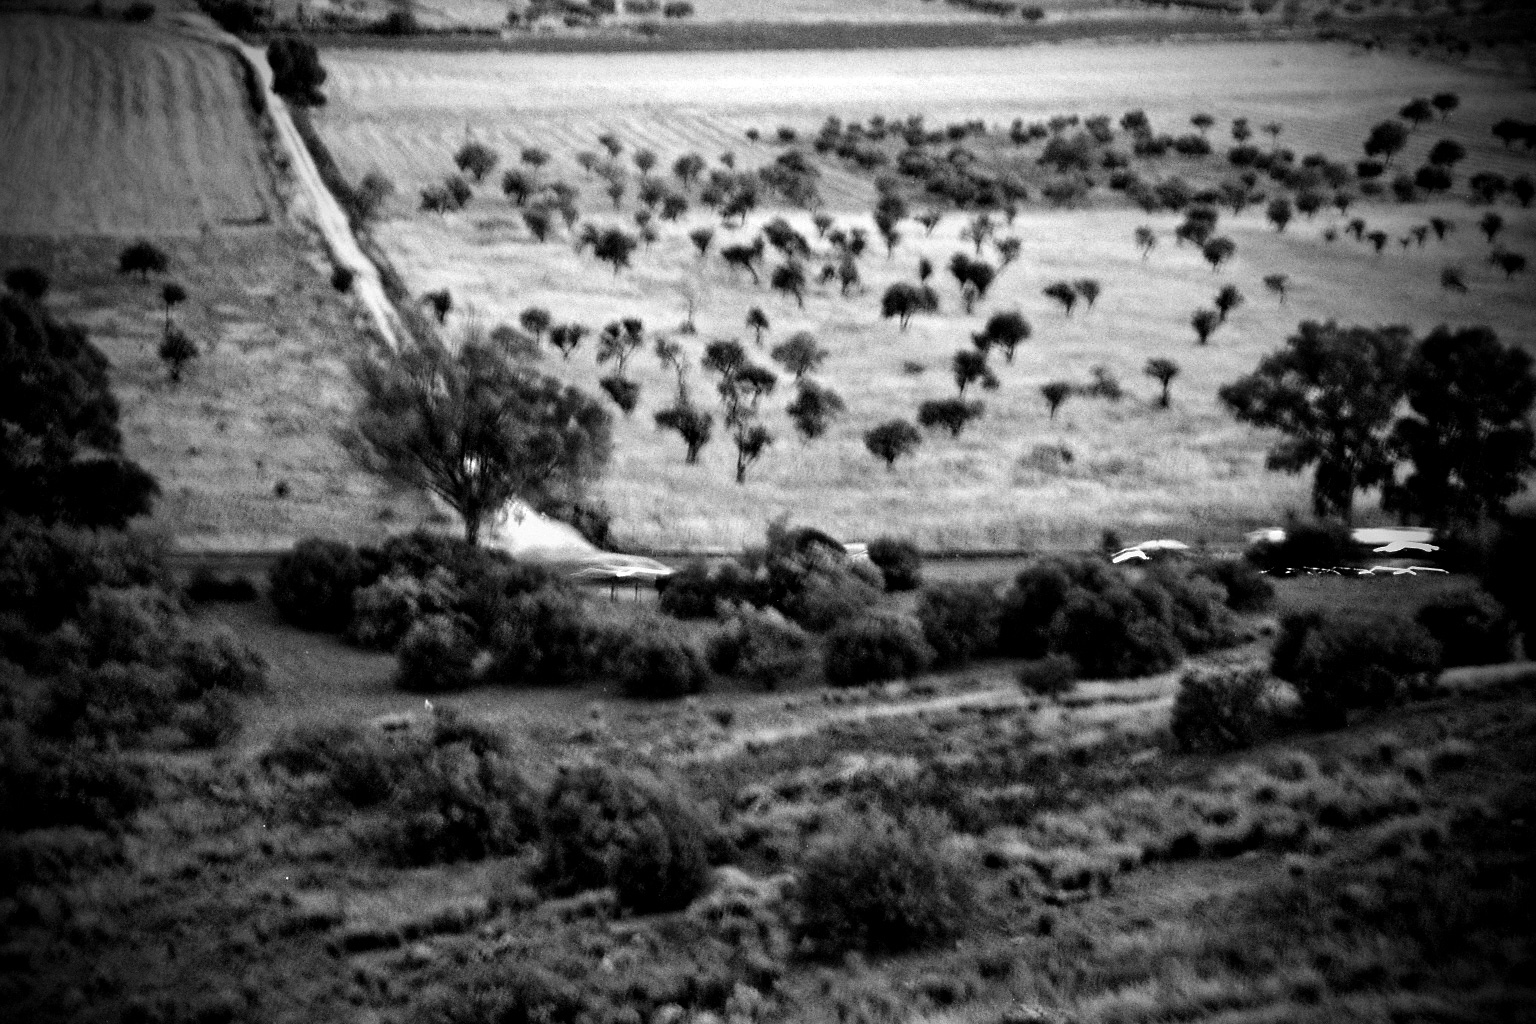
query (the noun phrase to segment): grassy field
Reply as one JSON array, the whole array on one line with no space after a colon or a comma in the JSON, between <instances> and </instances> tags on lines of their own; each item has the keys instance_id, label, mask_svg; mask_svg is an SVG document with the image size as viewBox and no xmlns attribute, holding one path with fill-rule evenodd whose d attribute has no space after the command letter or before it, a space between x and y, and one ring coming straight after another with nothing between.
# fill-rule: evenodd
<instances>
[{"instance_id":1,"label":"grassy field","mask_svg":"<svg viewBox=\"0 0 1536 1024\"><path fill-rule=\"evenodd\" d=\"M187 236L226 226L271 222L279 211L263 140L257 131L241 71L233 55L153 26L0 12L0 136L7 141L0 151L0 234L123 235L149 232Z\"/></svg>"},{"instance_id":2,"label":"grassy field","mask_svg":"<svg viewBox=\"0 0 1536 1024\"><path fill-rule=\"evenodd\" d=\"M81 324L111 361L127 453L157 477L164 492L147 524L190 548L281 548L309 534L351 537L377 535L414 524L430 513L422 498L391 493L354 465L337 440L335 430L350 415L355 390L346 364L369 344L361 313L329 286L329 264L313 239L294 228L260 228L159 241L172 259L166 279L181 283L190 296L172 315L203 350L174 386L156 353L165 319L158 278L146 283L114 273L120 239L4 238L6 265L33 265L53 280L48 304L57 317Z\"/></svg>"},{"instance_id":3,"label":"grassy field","mask_svg":"<svg viewBox=\"0 0 1536 1024\"><path fill-rule=\"evenodd\" d=\"M862 293L843 300L835 287L810 287L804 307L694 254L686 232L711 218L699 211L670 226L618 276L559 241L535 244L489 179L464 212L441 217L411 211L418 189L452 171L451 154L466 136L484 140L510 160L522 145L541 145L555 156L544 172L584 189L583 210L596 223L624 223L635 208L633 197L614 211L572 161L605 130L659 153L661 169L689 148L709 156L729 149L749 168L781 151L746 141L746 127L814 129L825 117L924 112L932 123L977 116L991 122L1142 107L1163 130L1178 132L1196 110L1261 124L1280 120L1283 145L1351 162L1367 129L1414 95L1452 89L1463 101L1452 120L1421 129L1397 161L1411 169L1439 137L1462 139L1470 154L1460 171L1529 172L1530 157L1502 149L1487 127L1520 107L1507 79L1463 69L1321 45L1218 44L934 52L762 55L574 57L331 51L332 100L317 122L346 173L354 178L377 166L401 185L396 207L375 233L416 292L448 287L459 307L448 328L508 322L530 304L595 329L613 318L639 315L654 332L674 329L694 296L700 335L682 340L695 364L707 338L742 336L745 310L760 305L772 323L767 345L807 328L833 353L818 377L841 393L850 410L824 439L806 446L792 432L777 393L766 421L779 439L741 488L731 483L729 444L716 440L696 468L683 465L680 443L652 428L649 414L671 400L669 378L647 354L631 365L643 388L640 410L619 425L615 461L600 489L623 540L640 545L734 547L760 535L765 519L782 511L852 538L901 533L933 547L1093 544L1103 528L1219 540L1307 505L1307 481L1263 471L1264 437L1234 423L1215 403L1216 387L1248 370L1305 318L1431 326L1485 321L1512 343L1536 346L1527 287L1484 265L1488 247L1464 201L1352 209L1394 240L1381 256L1349 239L1322 240L1344 220L1331 211L1274 233L1258 208L1221 219L1239 254L1217 274L1171 237L1178 216L1117 209L1098 198L1087 211L1027 208L1004 233L1020 237L1023 252L969 317L943 267L961 249L962 215L949 214L930 237L909 220L894 259L873 251L864 260ZM914 414L918 401L953 394L947 361L993 310L1019 307L1036 329L1013 365L998 365L1002 389L986 395L987 416L957 440L931 435L915 458L889 473L863 450L862 433L878 421ZM944 312L901 331L878 315L878 297L890 281L913 278L920 253L935 262ZM870 226L871 180L824 160L820 191L839 224ZM1092 366L1108 365L1131 394L1119 404L1073 398L1052 422L1037 388L1054 378L1086 383ZM1248 298L1206 348L1197 348L1188 317L1229 282ZM1047 282L1097 277L1104 297L1069 318L1040 293ZM1140 372L1148 357L1171 356L1182 366L1171 412L1154 408L1156 386ZM567 362L547 352L544 368L594 390L599 373L587 344ZM1444 242L1403 250L1394 239L1436 214L1460 223ZM1508 207L1502 246L1530 251L1530 217ZM1165 159L1158 172L1198 176L1226 162ZM1452 297L1437 286L1447 264L1469 274L1470 294ZM1143 262L1130 238L1138 224L1154 226L1162 244ZM765 210L742 230L717 232L716 247L749 238L775 210ZM1073 454L1070 466L1050 466L1034 449L1063 443ZM1291 279L1285 305L1264 290L1262 277L1279 272ZM792 224L814 239L808 214L788 212Z\"/></svg>"}]
</instances>

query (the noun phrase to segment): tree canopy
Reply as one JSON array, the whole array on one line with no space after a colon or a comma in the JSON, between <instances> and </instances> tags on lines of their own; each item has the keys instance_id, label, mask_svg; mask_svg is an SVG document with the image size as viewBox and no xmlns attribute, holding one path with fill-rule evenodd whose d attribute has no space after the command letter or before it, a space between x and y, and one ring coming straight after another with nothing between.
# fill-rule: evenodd
<instances>
[{"instance_id":1,"label":"tree canopy","mask_svg":"<svg viewBox=\"0 0 1536 1024\"><path fill-rule=\"evenodd\" d=\"M486 519L514 497L536 506L551 500L573 498L602 471L611 454L611 421L608 413L587 394L525 367L511 365L489 348L467 343L455 356L437 344L423 343L383 362L365 361L355 368L364 395L353 433L354 449L370 467L409 485L421 487L443 498L463 519L466 539L474 544Z\"/></svg>"},{"instance_id":2,"label":"tree canopy","mask_svg":"<svg viewBox=\"0 0 1536 1024\"><path fill-rule=\"evenodd\" d=\"M1388 482L1395 463L1390 435L1394 411L1403 394L1404 371L1409 355L1409 331L1403 327L1372 328L1305 321L1283 348L1263 358L1254 372L1219 389L1219 398L1241 421L1280 431L1284 436L1269 449L1267 467L1294 474L1316 466L1312 492L1314 510L1319 516L1334 513L1350 518L1356 491Z\"/></svg>"},{"instance_id":3,"label":"tree canopy","mask_svg":"<svg viewBox=\"0 0 1536 1024\"><path fill-rule=\"evenodd\" d=\"M122 437L118 427L119 407L110 389L107 360L79 327L58 323L40 303L16 295L0 295L0 508L20 516L91 527L121 528L132 517L147 513L159 489L152 476L122 454Z\"/></svg>"}]
</instances>

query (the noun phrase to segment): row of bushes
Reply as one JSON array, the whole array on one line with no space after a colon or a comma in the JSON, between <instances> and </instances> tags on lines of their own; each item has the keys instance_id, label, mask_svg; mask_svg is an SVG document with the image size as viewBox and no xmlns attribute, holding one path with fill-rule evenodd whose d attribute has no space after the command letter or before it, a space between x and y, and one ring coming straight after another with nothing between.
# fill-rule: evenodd
<instances>
[{"instance_id":1,"label":"row of bushes","mask_svg":"<svg viewBox=\"0 0 1536 1024\"><path fill-rule=\"evenodd\" d=\"M726 855L712 817L684 794L650 774L593 764L563 769L545 786L536 782L517 765L508 736L448 711L438 710L427 730L388 734L349 725L304 726L281 736L265 754L262 763L279 778L291 778L298 812L323 819L375 811L373 845L390 862L405 865L447 863L516 854L532 847L540 854L535 879L553 896L613 887L622 906L642 913L681 909L704 890L709 863Z\"/></svg>"}]
</instances>

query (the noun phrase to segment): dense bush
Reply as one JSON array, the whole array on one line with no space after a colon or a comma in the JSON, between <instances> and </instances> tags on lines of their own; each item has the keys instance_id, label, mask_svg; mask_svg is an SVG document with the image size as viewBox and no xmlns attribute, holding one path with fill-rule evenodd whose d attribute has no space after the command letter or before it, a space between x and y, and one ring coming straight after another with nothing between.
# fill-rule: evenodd
<instances>
[{"instance_id":1,"label":"dense bush","mask_svg":"<svg viewBox=\"0 0 1536 1024\"><path fill-rule=\"evenodd\" d=\"M927 669L933 662L934 652L924 638L921 624L909 617L869 615L847 621L831 630L825 637L824 660L826 680L834 686L853 686L916 675Z\"/></svg>"},{"instance_id":2,"label":"dense bush","mask_svg":"<svg viewBox=\"0 0 1536 1024\"><path fill-rule=\"evenodd\" d=\"M761 583L750 572L737 562L726 562L713 567L701 559L695 559L671 576L658 581L658 605L664 613L680 618L714 618L723 605L745 604L760 605L764 602Z\"/></svg>"},{"instance_id":3,"label":"dense bush","mask_svg":"<svg viewBox=\"0 0 1536 1024\"><path fill-rule=\"evenodd\" d=\"M448 615L428 615L415 622L398 645L395 685L404 690L425 693L440 693L464 689L476 683L475 664L478 652L471 636L458 621Z\"/></svg>"},{"instance_id":4,"label":"dense bush","mask_svg":"<svg viewBox=\"0 0 1536 1024\"><path fill-rule=\"evenodd\" d=\"M634 699L671 699L703 692L709 684L709 672L704 657L696 646L679 635L675 624L663 618L637 620L604 632L598 640L606 674L626 697Z\"/></svg>"},{"instance_id":5,"label":"dense bush","mask_svg":"<svg viewBox=\"0 0 1536 1024\"><path fill-rule=\"evenodd\" d=\"M235 698L226 690L217 689L209 691L194 703L183 707L177 723L191 746L201 749L211 749L229 742L240 733L242 726L238 704Z\"/></svg>"},{"instance_id":6,"label":"dense bush","mask_svg":"<svg viewBox=\"0 0 1536 1024\"><path fill-rule=\"evenodd\" d=\"M722 629L711 638L707 650L710 667L718 673L742 678L766 690L773 690L784 684L807 678L816 672L819 662L816 643L804 629L771 610L760 612L743 610L725 623Z\"/></svg>"},{"instance_id":7,"label":"dense bush","mask_svg":"<svg viewBox=\"0 0 1536 1024\"><path fill-rule=\"evenodd\" d=\"M1425 682L1441 666L1441 647L1424 628L1410 621L1393 618L1366 620L1324 620L1320 614L1286 616L1271 656L1271 672L1293 684L1300 698L1303 713L1312 724L1326 729L1346 724L1350 711L1382 706L1394 700L1405 687Z\"/></svg>"},{"instance_id":8,"label":"dense bush","mask_svg":"<svg viewBox=\"0 0 1536 1024\"><path fill-rule=\"evenodd\" d=\"M100 586L125 587L170 586L159 546L142 537L111 531L90 531L56 526L47 528L20 519L0 526L0 611L20 614L37 632L46 632L82 612L93 589Z\"/></svg>"},{"instance_id":9,"label":"dense bush","mask_svg":"<svg viewBox=\"0 0 1536 1024\"><path fill-rule=\"evenodd\" d=\"M415 623L424 616L448 614L455 610L461 596L448 572L439 568L431 571L425 579L403 574L392 574L354 592L352 616L348 624L346 634L348 640L360 646L388 651L393 650Z\"/></svg>"},{"instance_id":10,"label":"dense bush","mask_svg":"<svg viewBox=\"0 0 1536 1024\"><path fill-rule=\"evenodd\" d=\"M581 601L573 595L556 591L539 591L514 598L491 634L490 647L493 657L489 680L510 685L557 686L581 683L602 667L603 653L600 636L587 625Z\"/></svg>"},{"instance_id":11,"label":"dense bush","mask_svg":"<svg viewBox=\"0 0 1536 1024\"><path fill-rule=\"evenodd\" d=\"M928 643L934 650L936 663L940 665L956 665L995 653L998 639L999 602L993 587L984 583L942 583L927 586L919 593L915 613Z\"/></svg>"},{"instance_id":12,"label":"dense bush","mask_svg":"<svg viewBox=\"0 0 1536 1024\"><path fill-rule=\"evenodd\" d=\"M292 551L279 556L269 572L269 591L272 602L284 620L303 629L324 632L341 632L352 617L354 589L368 581L368 569L357 551L349 544L310 537L299 542Z\"/></svg>"},{"instance_id":13,"label":"dense bush","mask_svg":"<svg viewBox=\"0 0 1536 1024\"><path fill-rule=\"evenodd\" d=\"M1061 654L1051 654L1041 658L1024 661L1016 671L1017 684L1027 692L1046 697L1059 696L1068 692L1074 687L1077 679L1077 664L1071 657Z\"/></svg>"},{"instance_id":14,"label":"dense bush","mask_svg":"<svg viewBox=\"0 0 1536 1024\"><path fill-rule=\"evenodd\" d=\"M653 777L596 764L564 770L546 796L542 819L542 879L557 895L613 886L623 907L646 913L681 909L704 891L708 875L708 853L713 826L693 803Z\"/></svg>"},{"instance_id":15,"label":"dense bush","mask_svg":"<svg viewBox=\"0 0 1536 1024\"><path fill-rule=\"evenodd\" d=\"M902 592L916 589L922 582L922 559L917 547L908 541L887 537L879 537L869 543L868 552L870 560L882 573L885 589L889 592Z\"/></svg>"},{"instance_id":16,"label":"dense bush","mask_svg":"<svg viewBox=\"0 0 1536 1024\"><path fill-rule=\"evenodd\" d=\"M1514 629L1500 604L1481 590L1442 596L1423 607L1416 615L1416 620L1441 646L1444 666L1496 664L1511 660L1514 648Z\"/></svg>"},{"instance_id":17,"label":"dense bush","mask_svg":"<svg viewBox=\"0 0 1536 1024\"><path fill-rule=\"evenodd\" d=\"M56 743L30 734L20 722L0 720L0 818L10 833L40 828L62 827L113 828L149 802L153 794L146 769L110 749L103 750L72 743Z\"/></svg>"},{"instance_id":18,"label":"dense bush","mask_svg":"<svg viewBox=\"0 0 1536 1024\"><path fill-rule=\"evenodd\" d=\"M73 667L47 682L33 727L39 735L54 739L82 739L128 747L140 741L146 733L169 722L176 707L177 682L172 673L141 663L111 662L99 665Z\"/></svg>"},{"instance_id":19,"label":"dense bush","mask_svg":"<svg viewBox=\"0 0 1536 1024\"><path fill-rule=\"evenodd\" d=\"M1162 672L1176 665L1184 653L1177 638L1165 620L1151 615L1140 597L1157 595L1154 588L1144 587L1139 594L1126 585L1110 586L1096 592L1081 587L1071 590L1051 622L1047 645L1050 652L1068 654L1078 666L1081 674L1093 678L1126 678Z\"/></svg>"},{"instance_id":20,"label":"dense bush","mask_svg":"<svg viewBox=\"0 0 1536 1024\"><path fill-rule=\"evenodd\" d=\"M100 588L92 591L78 621L84 659L94 667L108 662L141 663L156 667L164 666L173 656L179 635L178 624L179 609L169 595L157 588Z\"/></svg>"},{"instance_id":21,"label":"dense bush","mask_svg":"<svg viewBox=\"0 0 1536 1024\"><path fill-rule=\"evenodd\" d=\"M769 584L772 604L792 620L812 631L823 632L860 615L879 601L883 583L873 566L865 566L866 572L838 557L828 557L812 552L793 559L771 563L769 567Z\"/></svg>"},{"instance_id":22,"label":"dense bush","mask_svg":"<svg viewBox=\"0 0 1536 1024\"><path fill-rule=\"evenodd\" d=\"M1269 687L1268 675L1260 668L1251 666L1188 670L1181 679L1171 715L1171 731L1179 750L1221 752L1246 748L1252 744L1262 726L1266 711L1265 702Z\"/></svg>"},{"instance_id":23,"label":"dense bush","mask_svg":"<svg viewBox=\"0 0 1536 1024\"><path fill-rule=\"evenodd\" d=\"M1274 592L1273 584L1249 561L1237 559L1213 559L1202 559L1192 566L1192 573L1208 578L1223 587L1226 595L1224 604L1232 610L1239 612L1256 612L1265 610L1273 604Z\"/></svg>"},{"instance_id":24,"label":"dense bush","mask_svg":"<svg viewBox=\"0 0 1536 1024\"><path fill-rule=\"evenodd\" d=\"M1353 554L1353 542L1348 528L1338 524L1320 523L1316 524L1293 524L1287 527L1285 539L1279 542L1262 542L1250 548L1247 554L1248 559L1261 569L1272 570L1288 568L1317 567L1327 568L1346 563Z\"/></svg>"},{"instance_id":25,"label":"dense bush","mask_svg":"<svg viewBox=\"0 0 1536 1024\"><path fill-rule=\"evenodd\" d=\"M266 690L268 668L264 659L241 641L227 627L219 626L200 627L199 634L184 639L175 653L175 663L181 674L179 695L180 699L200 698L211 691L218 690L230 694L250 694Z\"/></svg>"},{"instance_id":26,"label":"dense bush","mask_svg":"<svg viewBox=\"0 0 1536 1024\"><path fill-rule=\"evenodd\" d=\"M974 894L968 872L948 855L944 847L949 831L945 821L933 812L918 811L902 826L877 811L861 817L816 844L806 858L794 896L798 910L797 931L825 956L852 950L891 953L935 947L962 934L974 911Z\"/></svg>"}]
</instances>

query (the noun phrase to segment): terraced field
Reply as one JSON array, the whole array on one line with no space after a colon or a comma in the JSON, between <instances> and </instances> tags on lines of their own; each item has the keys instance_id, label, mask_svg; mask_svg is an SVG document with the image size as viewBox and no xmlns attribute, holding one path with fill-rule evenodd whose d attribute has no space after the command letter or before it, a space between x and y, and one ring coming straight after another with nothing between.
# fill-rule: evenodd
<instances>
[{"instance_id":1,"label":"terraced field","mask_svg":"<svg viewBox=\"0 0 1536 1024\"><path fill-rule=\"evenodd\" d=\"M58 16L0 14L0 222L0 235L194 234L210 227L264 223L273 218L277 202L240 68L230 52L153 27Z\"/></svg>"}]
</instances>

